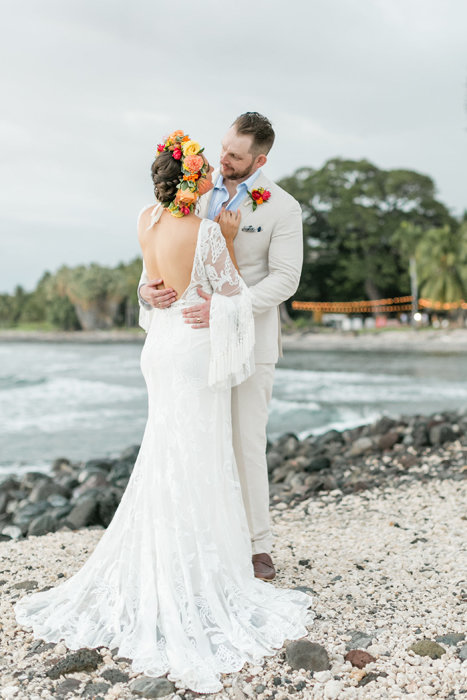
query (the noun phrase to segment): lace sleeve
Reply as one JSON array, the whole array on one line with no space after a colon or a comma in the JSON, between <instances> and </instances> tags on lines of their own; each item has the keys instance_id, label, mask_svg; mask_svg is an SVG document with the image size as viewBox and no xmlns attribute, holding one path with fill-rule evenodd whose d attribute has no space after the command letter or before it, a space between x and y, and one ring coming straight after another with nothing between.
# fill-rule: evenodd
<instances>
[{"instance_id":1,"label":"lace sleeve","mask_svg":"<svg viewBox=\"0 0 467 700\"><path fill-rule=\"evenodd\" d=\"M210 343L211 349L208 384L214 388L225 388L237 385L250 376L254 370L253 350L254 346L254 324L250 292L232 262L225 241L218 224L212 222L207 229L207 236L203 237L202 256L205 271L213 290L210 315Z\"/></svg>"}]
</instances>

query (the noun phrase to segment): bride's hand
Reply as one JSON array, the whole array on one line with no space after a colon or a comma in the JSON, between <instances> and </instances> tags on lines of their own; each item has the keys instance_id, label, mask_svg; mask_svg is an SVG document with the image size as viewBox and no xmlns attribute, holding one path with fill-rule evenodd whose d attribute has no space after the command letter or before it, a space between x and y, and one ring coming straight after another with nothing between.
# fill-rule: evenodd
<instances>
[{"instance_id":1,"label":"bride's hand","mask_svg":"<svg viewBox=\"0 0 467 700\"><path fill-rule=\"evenodd\" d=\"M223 235L227 243L233 242L238 232L241 219L240 209L235 212L228 210L222 209L220 213L215 219L219 224Z\"/></svg>"}]
</instances>

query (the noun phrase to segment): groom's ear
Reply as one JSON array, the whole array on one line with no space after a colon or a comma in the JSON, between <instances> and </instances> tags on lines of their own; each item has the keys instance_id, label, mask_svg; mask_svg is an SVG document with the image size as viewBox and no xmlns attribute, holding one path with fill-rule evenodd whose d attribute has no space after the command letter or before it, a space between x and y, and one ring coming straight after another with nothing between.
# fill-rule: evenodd
<instances>
[{"instance_id":1,"label":"groom's ear","mask_svg":"<svg viewBox=\"0 0 467 700\"><path fill-rule=\"evenodd\" d=\"M263 167L266 164L267 160L267 156L263 154L259 154L261 155L257 156L256 163L256 167L259 168Z\"/></svg>"}]
</instances>

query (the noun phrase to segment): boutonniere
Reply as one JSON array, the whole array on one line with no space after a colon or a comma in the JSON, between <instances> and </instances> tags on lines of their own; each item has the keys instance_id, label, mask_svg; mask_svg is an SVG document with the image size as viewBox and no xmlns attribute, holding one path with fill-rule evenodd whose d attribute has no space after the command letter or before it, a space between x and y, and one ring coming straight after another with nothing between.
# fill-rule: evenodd
<instances>
[{"instance_id":1,"label":"boutonniere","mask_svg":"<svg viewBox=\"0 0 467 700\"><path fill-rule=\"evenodd\" d=\"M270 199L272 193L268 190L265 190L262 186L251 191L247 191L248 195L252 201L252 208L254 212L258 205L262 204Z\"/></svg>"}]
</instances>

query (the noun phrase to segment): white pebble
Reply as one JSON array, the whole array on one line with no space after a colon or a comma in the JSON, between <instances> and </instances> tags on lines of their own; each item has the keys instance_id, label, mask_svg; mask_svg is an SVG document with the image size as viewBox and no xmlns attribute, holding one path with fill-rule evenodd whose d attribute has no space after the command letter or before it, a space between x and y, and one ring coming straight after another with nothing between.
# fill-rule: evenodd
<instances>
[{"instance_id":1,"label":"white pebble","mask_svg":"<svg viewBox=\"0 0 467 700\"><path fill-rule=\"evenodd\" d=\"M329 680L326 684L324 688L324 697L328 700L336 700L341 693L342 687L342 682L338 680Z\"/></svg>"},{"instance_id":2,"label":"white pebble","mask_svg":"<svg viewBox=\"0 0 467 700\"><path fill-rule=\"evenodd\" d=\"M9 686L5 686L1 691L1 697L6 700L8 700L16 695L20 687L11 685Z\"/></svg>"},{"instance_id":3,"label":"white pebble","mask_svg":"<svg viewBox=\"0 0 467 700\"><path fill-rule=\"evenodd\" d=\"M317 681L321 683L324 683L332 678L332 673L328 670L324 670L326 671L316 672L314 673L313 678Z\"/></svg>"}]
</instances>

